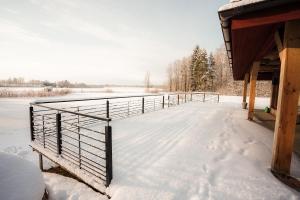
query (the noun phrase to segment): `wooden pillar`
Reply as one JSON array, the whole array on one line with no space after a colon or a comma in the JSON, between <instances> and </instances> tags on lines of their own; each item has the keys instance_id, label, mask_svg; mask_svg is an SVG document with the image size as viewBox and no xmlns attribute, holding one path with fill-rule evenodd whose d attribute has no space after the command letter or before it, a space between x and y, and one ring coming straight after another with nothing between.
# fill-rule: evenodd
<instances>
[{"instance_id":1,"label":"wooden pillar","mask_svg":"<svg viewBox=\"0 0 300 200\"><path fill-rule=\"evenodd\" d=\"M245 109L247 108L247 100L246 102L247 94L247 90L249 79L249 73L246 73L244 79L244 84L243 93L243 97L242 108Z\"/></svg>"},{"instance_id":2,"label":"wooden pillar","mask_svg":"<svg viewBox=\"0 0 300 200\"><path fill-rule=\"evenodd\" d=\"M255 99L256 93L256 84L257 76L260 64L259 62L254 62L251 70L250 77L250 86L249 103L248 118L249 120L253 120L254 112Z\"/></svg>"},{"instance_id":3,"label":"wooden pillar","mask_svg":"<svg viewBox=\"0 0 300 200\"><path fill-rule=\"evenodd\" d=\"M296 126L297 110L300 86L300 20L295 21L290 21L285 23L285 29L284 36L283 49L280 53L281 57L281 66L280 75L279 92L277 108L277 113L276 117L274 139L273 144L272 167L272 171L279 173L289 174L292 156L293 146Z\"/></svg>"},{"instance_id":4,"label":"wooden pillar","mask_svg":"<svg viewBox=\"0 0 300 200\"><path fill-rule=\"evenodd\" d=\"M278 97L279 81L279 74L276 70L273 74L272 80L271 93L270 104L270 108L276 110L277 108Z\"/></svg>"}]
</instances>

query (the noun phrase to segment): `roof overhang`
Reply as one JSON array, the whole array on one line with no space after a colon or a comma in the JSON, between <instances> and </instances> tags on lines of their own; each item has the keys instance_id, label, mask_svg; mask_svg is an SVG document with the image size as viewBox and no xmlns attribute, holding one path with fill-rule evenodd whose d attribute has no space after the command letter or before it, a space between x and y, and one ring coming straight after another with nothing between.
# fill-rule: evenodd
<instances>
[{"instance_id":1,"label":"roof overhang","mask_svg":"<svg viewBox=\"0 0 300 200\"><path fill-rule=\"evenodd\" d=\"M297 19L300 19L300 0L244 0L229 4L222 6L219 10L219 16L220 20L227 53L233 73L234 80L243 80L245 73L249 72L251 66L254 61L259 61L275 51L276 47L274 39L274 33L283 26L286 21ZM262 80L271 80L270 72L264 72L262 76ZM277 60L277 65L281 63Z\"/></svg>"}]
</instances>

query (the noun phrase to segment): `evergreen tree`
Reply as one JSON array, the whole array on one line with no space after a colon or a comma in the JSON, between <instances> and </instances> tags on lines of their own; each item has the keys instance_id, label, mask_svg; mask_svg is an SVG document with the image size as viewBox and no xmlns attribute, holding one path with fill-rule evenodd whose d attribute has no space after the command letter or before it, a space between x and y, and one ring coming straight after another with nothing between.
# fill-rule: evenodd
<instances>
[{"instance_id":1,"label":"evergreen tree","mask_svg":"<svg viewBox=\"0 0 300 200\"><path fill-rule=\"evenodd\" d=\"M205 90L206 88L207 83L208 79L208 67L207 63L208 63L207 53L205 49L201 49L199 55L198 61L197 76L198 77L197 88L199 90Z\"/></svg>"},{"instance_id":2,"label":"evergreen tree","mask_svg":"<svg viewBox=\"0 0 300 200\"><path fill-rule=\"evenodd\" d=\"M212 53L211 52L208 58L208 69L209 85L209 90L211 91L215 90L214 80L216 77L216 71L215 66L216 68L216 63Z\"/></svg>"},{"instance_id":3,"label":"evergreen tree","mask_svg":"<svg viewBox=\"0 0 300 200\"><path fill-rule=\"evenodd\" d=\"M190 75L191 89L192 91L196 91L197 89L197 75L199 59L199 53L200 49L198 45L197 45L193 51L193 53L191 57L190 70Z\"/></svg>"}]
</instances>

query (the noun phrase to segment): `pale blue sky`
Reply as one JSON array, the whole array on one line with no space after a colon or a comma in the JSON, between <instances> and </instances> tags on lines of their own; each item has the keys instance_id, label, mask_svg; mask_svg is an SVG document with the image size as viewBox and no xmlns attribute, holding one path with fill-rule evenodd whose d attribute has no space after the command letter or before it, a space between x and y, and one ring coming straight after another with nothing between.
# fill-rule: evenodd
<instances>
[{"instance_id":1,"label":"pale blue sky","mask_svg":"<svg viewBox=\"0 0 300 200\"><path fill-rule=\"evenodd\" d=\"M150 70L152 82L157 84L165 82L166 76L166 67L174 60L190 54L195 45L199 45L211 52L223 43L217 12L219 7L229 1L227 0L104 0L0 0L1 4L0 11L0 79L16 76L21 76L27 79L46 79L52 81L66 79L73 81L101 84L105 83L124 84L143 84L145 72Z\"/></svg>"}]
</instances>

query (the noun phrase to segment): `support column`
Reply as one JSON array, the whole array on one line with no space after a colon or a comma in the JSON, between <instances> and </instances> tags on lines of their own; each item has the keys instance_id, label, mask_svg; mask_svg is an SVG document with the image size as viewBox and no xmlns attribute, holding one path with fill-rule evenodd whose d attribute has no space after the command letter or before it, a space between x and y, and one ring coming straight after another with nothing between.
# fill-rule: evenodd
<instances>
[{"instance_id":1,"label":"support column","mask_svg":"<svg viewBox=\"0 0 300 200\"><path fill-rule=\"evenodd\" d=\"M275 71L273 74L272 81L271 91L270 106L271 109L275 109L275 110L277 109L278 95L279 78L279 72Z\"/></svg>"},{"instance_id":2,"label":"support column","mask_svg":"<svg viewBox=\"0 0 300 200\"><path fill-rule=\"evenodd\" d=\"M247 90L249 79L249 73L246 73L244 79L244 84L243 93L243 97L242 108L245 109L247 108L247 100L246 102L247 94Z\"/></svg>"},{"instance_id":3,"label":"support column","mask_svg":"<svg viewBox=\"0 0 300 200\"><path fill-rule=\"evenodd\" d=\"M272 166L272 171L279 173L288 174L290 173L290 167L291 163L294 140L296 124L298 102L300 86L300 20L295 21L290 21L285 23L285 31L284 36L283 49L280 53L281 57L281 66L280 75L279 92L277 108L277 113L275 125L275 129L273 145Z\"/></svg>"},{"instance_id":4,"label":"support column","mask_svg":"<svg viewBox=\"0 0 300 200\"><path fill-rule=\"evenodd\" d=\"M254 112L255 99L256 93L256 86L257 76L260 64L259 62L254 62L251 70L250 77L250 86L249 103L248 118L249 120L253 120Z\"/></svg>"}]
</instances>

